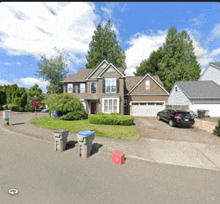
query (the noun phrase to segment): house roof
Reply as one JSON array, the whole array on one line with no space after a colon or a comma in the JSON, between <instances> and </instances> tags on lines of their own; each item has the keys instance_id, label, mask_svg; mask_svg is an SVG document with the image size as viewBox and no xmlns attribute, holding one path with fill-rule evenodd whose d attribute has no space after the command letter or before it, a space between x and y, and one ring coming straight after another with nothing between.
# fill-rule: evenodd
<instances>
[{"instance_id":1,"label":"house roof","mask_svg":"<svg viewBox=\"0 0 220 204\"><path fill-rule=\"evenodd\" d=\"M95 70L92 68L82 68L78 70L74 76L73 74L66 76L68 77L64 78L63 82L77 82L86 81L86 78ZM124 69L122 68L117 68L118 70L124 74Z\"/></svg>"},{"instance_id":2,"label":"house roof","mask_svg":"<svg viewBox=\"0 0 220 204\"><path fill-rule=\"evenodd\" d=\"M214 82L212 81L188 81L184 82L176 82L176 83L190 99L220 99L220 86Z\"/></svg>"},{"instance_id":3,"label":"house roof","mask_svg":"<svg viewBox=\"0 0 220 204\"><path fill-rule=\"evenodd\" d=\"M93 68L81 68L83 69L79 69L75 75L71 75L73 74L66 76L68 77L64 78L63 82L75 82L86 81L87 76L93 72L91 71L95 71L94 70Z\"/></svg>"},{"instance_id":4,"label":"house roof","mask_svg":"<svg viewBox=\"0 0 220 204\"><path fill-rule=\"evenodd\" d=\"M216 68L220 69L220 62L211 62L210 65L212 64L216 66Z\"/></svg>"},{"instance_id":5,"label":"house roof","mask_svg":"<svg viewBox=\"0 0 220 204\"><path fill-rule=\"evenodd\" d=\"M136 85L137 85L137 83L141 81L141 78L142 80L144 76L127 76L125 79L125 88L126 86L125 90L125 94L126 94L131 91L132 88ZM158 76L151 76L164 88L165 88L162 83Z\"/></svg>"}]
</instances>

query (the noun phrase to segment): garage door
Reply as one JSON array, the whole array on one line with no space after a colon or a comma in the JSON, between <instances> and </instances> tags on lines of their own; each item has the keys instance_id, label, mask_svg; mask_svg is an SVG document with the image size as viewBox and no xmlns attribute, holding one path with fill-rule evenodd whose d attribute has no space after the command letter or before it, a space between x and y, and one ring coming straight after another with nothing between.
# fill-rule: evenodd
<instances>
[{"instance_id":1,"label":"garage door","mask_svg":"<svg viewBox=\"0 0 220 204\"><path fill-rule=\"evenodd\" d=\"M165 109L165 103L163 102L132 102L131 107L131 115L134 116L156 116L158 112Z\"/></svg>"},{"instance_id":2,"label":"garage door","mask_svg":"<svg viewBox=\"0 0 220 204\"><path fill-rule=\"evenodd\" d=\"M192 110L196 112L197 112L197 109L209 110L209 115L212 117L220 117L220 104L195 104L192 106Z\"/></svg>"}]
</instances>

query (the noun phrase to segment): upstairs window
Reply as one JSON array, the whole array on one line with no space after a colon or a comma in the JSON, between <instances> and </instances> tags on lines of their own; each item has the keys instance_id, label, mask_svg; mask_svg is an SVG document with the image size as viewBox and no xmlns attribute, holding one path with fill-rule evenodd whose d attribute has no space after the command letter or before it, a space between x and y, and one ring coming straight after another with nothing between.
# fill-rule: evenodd
<instances>
[{"instance_id":1,"label":"upstairs window","mask_svg":"<svg viewBox=\"0 0 220 204\"><path fill-rule=\"evenodd\" d=\"M116 78L108 78L110 79L105 79L105 92L108 93L116 93L117 89L116 84Z\"/></svg>"},{"instance_id":2,"label":"upstairs window","mask_svg":"<svg viewBox=\"0 0 220 204\"><path fill-rule=\"evenodd\" d=\"M79 93L85 93L85 83L80 83L80 86Z\"/></svg>"},{"instance_id":3,"label":"upstairs window","mask_svg":"<svg viewBox=\"0 0 220 204\"><path fill-rule=\"evenodd\" d=\"M96 93L96 83L94 81L91 85L91 93Z\"/></svg>"},{"instance_id":4,"label":"upstairs window","mask_svg":"<svg viewBox=\"0 0 220 204\"><path fill-rule=\"evenodd\" d=\"M150 81L148 80L145 81L145 86L146 90L149 90L150 88Z\"/></svg>"},{"instance_id":5,"label":"upstairs window","mask_svg":"<svg viewBox=\"0 0 220 204\"><path fill-rule=\"evenodd\" d=\"M73 93L73 84L68 84L67 89L67 93Z\"/></svg>"}]
</instances>

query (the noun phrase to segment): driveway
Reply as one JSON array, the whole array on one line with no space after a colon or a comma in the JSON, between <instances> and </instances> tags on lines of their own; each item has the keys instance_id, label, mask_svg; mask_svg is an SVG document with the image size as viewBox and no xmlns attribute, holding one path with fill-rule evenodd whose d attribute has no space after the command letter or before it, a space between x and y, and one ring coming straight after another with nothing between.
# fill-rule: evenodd
<instances>
[{"instance_id":1,"label":"driveway","mask_svg":"<svg viewBox=\"0 0 220 204\"><path fill-rule=\"evenodd\" d=\"M154 117L135 117L134 120L135 125L136 123L136 128L139 134L142 138L154 139L167 140L181 141L198 143L209 144L220 145L220 138L212 134L208 133L207 132L196 128L190 127L191 128L185 127L170 127L168 123L164 121L159 121Z\"/></svg>"}]
</instances>

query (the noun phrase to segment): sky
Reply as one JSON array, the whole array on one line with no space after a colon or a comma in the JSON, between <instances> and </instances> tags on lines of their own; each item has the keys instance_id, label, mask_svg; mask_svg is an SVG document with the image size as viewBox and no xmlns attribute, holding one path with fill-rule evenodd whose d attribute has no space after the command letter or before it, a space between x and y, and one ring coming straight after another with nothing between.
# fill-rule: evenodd
<instances>
[{"instance_id":1,"label":"sky","mask_svg":"<svg viewBox=\"0 0 220 204\"><path fill-rule=\"evenodd\" d=\"M126 76L131 76L142 61L149 58L151 52L156 50L165 43L166 36L169 28L174 25L180 33L183 29L187 31L193 41L194 52L203 72L210 62L215 62L220 61L220 4L217 2L88 2L4 2L0 4L0 85L7 85L16 83L20 87L29 88L37 83L44 93L47 91L46 87L50 83L36 76L38 68L37 64L40 63L40 55L44 54L49 58L55 54L54 47L60 50L64 49L68 56L68 68L69 74L75 74L79 68L85 68L86 58L91 40L97 25L101 24L103 27L109 18L111 20L112 28L116 33L120 45L125 52L127 69L125 71Z\"/></svg>"}]
</instances>

